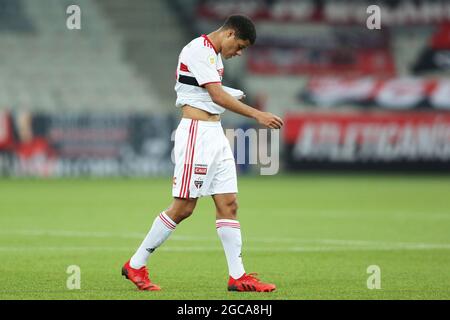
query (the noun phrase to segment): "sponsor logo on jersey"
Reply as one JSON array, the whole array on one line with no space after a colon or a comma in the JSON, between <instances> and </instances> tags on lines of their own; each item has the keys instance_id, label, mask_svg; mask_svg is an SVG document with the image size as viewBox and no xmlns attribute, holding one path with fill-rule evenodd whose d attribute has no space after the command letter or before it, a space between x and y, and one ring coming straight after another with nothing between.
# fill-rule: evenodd
<instances>
[{"instance_id":1,"label":"sponsor logo on jersey","mask_svg":"<svg viewBox=\"0 0 450 320\"><path fill-rule=\"evenodd\" d=\"M216 63L216 57L214 56L209 56L209 61L211 65L212 63L212 65Z\"/></svg>"},{"instance_id":2,"label":"sponsor logo on jersey","mask_svg":"<svg viewBox=\"0 0 450 320\"><path fill-rule=\"evenodd\" d=\"M206 175L207 173L207 165L204 165L196 164L194 168L194 174L202 175Z\"/></svg>"}]
</instances>

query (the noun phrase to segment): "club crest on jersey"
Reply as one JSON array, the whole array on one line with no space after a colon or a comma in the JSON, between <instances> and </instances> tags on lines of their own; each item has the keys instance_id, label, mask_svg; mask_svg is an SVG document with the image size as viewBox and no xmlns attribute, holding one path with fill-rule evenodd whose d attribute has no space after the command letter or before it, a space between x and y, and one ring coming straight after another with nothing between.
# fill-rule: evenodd
<instances>
[{"instance_id":1,"label":"club crest on jersey","mask_svg":"<svg viewBox=\"0 0 450 320\"><path fill-rule=\"evenodd\" d=\"M203 183L203 181L201 180L195 180L194 183L195 187L198 189L202 187Z\"/></svg>"}]
</instances>

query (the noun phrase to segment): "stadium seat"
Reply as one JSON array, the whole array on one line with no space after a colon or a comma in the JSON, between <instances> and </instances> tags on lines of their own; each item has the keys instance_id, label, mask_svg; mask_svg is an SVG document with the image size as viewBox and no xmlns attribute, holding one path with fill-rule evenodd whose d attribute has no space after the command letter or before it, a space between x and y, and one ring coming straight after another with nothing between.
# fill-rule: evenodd
<instances>
[{"instance_id":1,"label":"stadium seat","mask_svg":"<svg viewBox=\"0 0 450 320\"><path fill-rule=\"evenodd\" d=\"M35 27L27 32L17 33L17 26L10 23L0 22L0 29L5 29L0 35L0 44L9 50L0 50L0 82L2 86L0 106L9 105L15 108L25 107L36 111L67 110L73 111L100 110L108 112L112 110L149 111L160 104L148 81L136 77L132 65L124 59L124 47L122 38L115 33L113 28L97 7L95 2L82 0L76 2L83 8L82 32L70 31L66 28L66 2L24 0L21 7L12 4L16 1L0 0L0 5L14 11L14 16L29 17L29 25ZM147 101L145 110L141 106L141 101Z\"/></svg>"}]
</instances>

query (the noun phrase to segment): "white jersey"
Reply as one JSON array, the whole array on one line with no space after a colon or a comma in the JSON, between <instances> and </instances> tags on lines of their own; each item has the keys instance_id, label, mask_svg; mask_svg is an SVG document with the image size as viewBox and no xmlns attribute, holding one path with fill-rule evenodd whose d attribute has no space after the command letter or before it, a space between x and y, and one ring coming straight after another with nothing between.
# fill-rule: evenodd
<instances>
[{"instance_id":1,"label":"white jersey","mask_svg":"<svg viewBox=\"0 0 450 320\"><path fill-rule=\"evenodd\" d=\"M221 114L226 110L212 101L207 90L203 87L207 84L212 83L221 83L224 71L224 68L220 54L206 35L202 36L194 39L182 49L179 57L176 75L177 83L176 81L175 90L177 94L176 106L180 107L186 104L206 111L213 114ZM224 90L239 100L245 94L241 91L223 86Z\"/></svg>"}]
</instances>

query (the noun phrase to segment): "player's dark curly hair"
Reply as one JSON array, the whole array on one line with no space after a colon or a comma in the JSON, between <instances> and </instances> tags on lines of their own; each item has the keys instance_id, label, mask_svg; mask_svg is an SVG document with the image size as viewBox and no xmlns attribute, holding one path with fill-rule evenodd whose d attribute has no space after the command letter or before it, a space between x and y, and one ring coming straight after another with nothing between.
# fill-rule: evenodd
<instances>
[{"instance_id":1,"label":"player's dark curly hair","mask_svg":"<svg viewBox=\"0 0 450 320\"><path fill-rule=\"evenodd\" d=\"M256 32L255 27L253 23L250 18L244 15L240 15L236 14L237 15L232 15L228 17L222 27L222 28L227 29L231 29L235 30L236 37L243 40L249 40L250 44L254 44L256 37Z\"/></svg>"}]
</instances>

